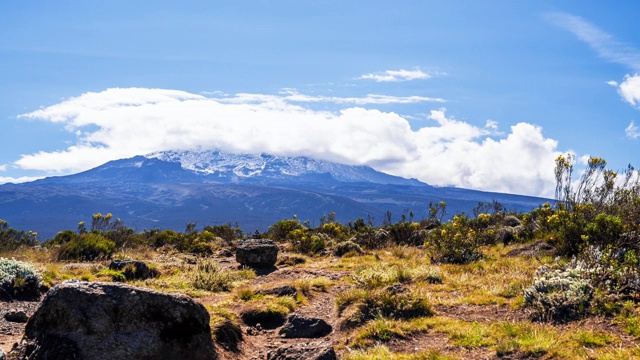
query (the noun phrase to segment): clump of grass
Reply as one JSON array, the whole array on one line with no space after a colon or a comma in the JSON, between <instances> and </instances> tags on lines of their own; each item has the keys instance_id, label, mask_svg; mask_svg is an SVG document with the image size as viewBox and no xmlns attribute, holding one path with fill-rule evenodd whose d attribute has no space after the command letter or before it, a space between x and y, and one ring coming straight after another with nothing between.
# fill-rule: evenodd
<instances>
[{"instance_id":1,"label":"clump of grass","mask_svg":"<svg viewBox=\"0 0 640 360\"><path fill-rule=\"evenodd\" d=\"M309 278L311 277L307 277L296 280L293 285L303 294L308 295L312 290L321 292L325 292L333 285L333 281L332 281L326 277L317 277Z\"/></svg>"},{"instance_id":2,"label":"clump of grass","mask_svg":"<svg viewBox=\"0 0 640 360\"><path fill-rule=\"evenodd\" d=\"M435 313L431 305L422 294L412 292L401 286L393 286L383 289L369 290L355 289L338 295L336 299L336 303L339 313L343 316L342 328L349 328L361 325L369 321L377 318L408 319L427 316L431 316Z\"/></svg>"},{"instance_id":3,"label":"clump of grass","mask_svg":"<svg viewBox=\"0 0 640 360\"><path fill-rule=\"evenodd\" d=\"M113 269L106 268L101 270L95 275L101 278L108 278L112 281L117 282L125 282L127 279L125 275L122 271L115 270Z\"/></svg>"},{"instance_id":4,"label":"clump of grass","mask_svg":"<svg viewBox=\"0 0 640 360\"><path fill-rule=\"evenodd\" d=\"M424 320L427 318L416 318L408 320L397 320L385 318L378 318L367 323L358 329L354 334L351 346L358 348L363 348L368 347L376 343L385 342L394 339L405 339L415 334L426 331L430 328L430 324Z\"/></svg>"},{"instance_id":5,"label":"clump of grass","mask_svg":"<svg viewBox=\"0 0 640 360\"><path fill-rule=\"evenodd\" d=\"M471 349L490 346L495 344L496 342L495 338L491 337L491 329L483 324L474 322L467 326L462 327L453 331L450 337L453 341L453 344L467 349Z\"/></svg>"},{"instance_id":6,"label":"clump of grass","mask_svg":"<svg viewBox=\"0 0 640 360\"><path fill-rule=\"evenodd\" d=\"M595 332L586 330L581 330L574 334L573 339L577 342L579 346L589 348L596 348L603 347L613 342L617 339L614 335L605 333L600 331Z\"/></svg>"},{"instance_id":7,"label":"clump of grass","mask_svg":"<svg viewBox=\"0 0 640 360\"><path fill-rule=\"evenodd\" d=\"M438 284L442 283L442 275L438 272L431 268L426 266L422 266L412 267L406 264L395 264L390 266L387 264L374 265L376 266L365 267L357 271L352 277L356 284L363 288L372 289L394 284L397 283L403 283L418 282L422 281L434 284Z\"/></svg>"},{"instance_id":8,"label":"clump of grass","mask_svg":"<svg viewBox=\"0 0 640 360\"><path fill-rule=\"evenodd\" d=\"M250 270L233 271L223 270L220 268L214 260L203 259L198 262L195 269L191 275L191 285L196 289L215 292L224 291L229 291L235 287L239 281L253 277L256 274Z\"/></svg>"},{"instance_id":9,"label":"clump of grass","mask_svg":"<svg viewBox=\"0 0 640 360\"><path fill-rule=\"evenodd\" d=\"M244 287L236 290L236 296L240 299L244 301L248 301L253 299L253 298L257 296L257 295L253 289L248 287Z\"/></svg>"},{"instance_id":10,"label":"clump of grass","mask_svg":"<svg viewBox=\"0 0 640 360\"><path fill-rule=\"evenodd\" d=\"M289 254L287 255L283 255L279 257L276 263L276 265L282 266L283 265L293 266L306 263L307 262L307 258L305 256L296 254Z\"/></svg>"},{"instance_id":11,"label":"clump of grass","mask_svg":"<svg viewBox=\"0 0 640 360\"><path fill-rule=\"evenodd\" d=\"M411 354L397 353L391 352L385 345L377 345L369 349L353 351L347 354L344 359L347 360L451 360L456 359L443 354L437 350L430 350Z\"/></svg>"},{"instance_id":12,"label":"clump of grass","mask_svg":"<svg viewBox=\"0 0 640 360\"><path fill-rule=\"evenodd\" d=\"M637 338L640 338L640 314L636 308L634 302L628 301L623 304L621 311L617 317L617 320L623 327L628 334Z\"/></svg>"}]
</instances>

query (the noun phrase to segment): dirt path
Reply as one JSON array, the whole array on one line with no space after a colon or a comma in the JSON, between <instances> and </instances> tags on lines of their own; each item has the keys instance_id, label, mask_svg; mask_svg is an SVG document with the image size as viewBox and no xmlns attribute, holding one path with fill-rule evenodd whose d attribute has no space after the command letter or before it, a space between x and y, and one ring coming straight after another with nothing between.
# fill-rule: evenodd
<instances>
[{"instance_id":1,"label":"dirt path","mask_svg":"<svg viewBox=\"0 0 640 360\"><path fill-rule=\"evenodd\" d=\"M15 301L11 302L1 301L0 304L0 347L7 353L11 350L14 344L20 342L23 336L25 327L25 323L11 322L7 321L3 315L12 310L21 310L25 312L29 318L35 311L39 304L39 301Z\"/></svg>"}]
</instances>

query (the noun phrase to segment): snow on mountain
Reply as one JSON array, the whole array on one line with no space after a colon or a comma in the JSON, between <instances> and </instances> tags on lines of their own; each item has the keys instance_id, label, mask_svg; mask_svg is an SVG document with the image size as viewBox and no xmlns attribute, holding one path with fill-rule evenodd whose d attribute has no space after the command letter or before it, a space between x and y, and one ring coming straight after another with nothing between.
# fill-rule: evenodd
<instances>
[{"instance_id":1,"label":"snow on mountain","mask_svg":"<svg viewBox=\"0 0 640 360\"><path fill-rule=\"evenodd\" d=\"M183 169L192 171L200 174L240 180L252 178L275 179L289 179L293 177L306 177L318 175L329 175L335 180L343 182L371 182L381 184L425 185L416 180L410 180L382 173L366 166L357 166L347 165L321 160L317 160L305 157L297 157L277 156L265 154L256 155L252 154L237 154L218 151L190 150L192 151L169 151L157 152L146 155L147 158L153 158L169 162L180 163Z\"/></svg>"}]
</instances>

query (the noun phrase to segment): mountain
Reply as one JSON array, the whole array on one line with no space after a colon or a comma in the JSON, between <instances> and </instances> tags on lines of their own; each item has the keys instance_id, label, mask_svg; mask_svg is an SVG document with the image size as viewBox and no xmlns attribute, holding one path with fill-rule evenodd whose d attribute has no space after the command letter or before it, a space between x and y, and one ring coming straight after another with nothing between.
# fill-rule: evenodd
<instances>
[{"instance_id":1,"label":"mountain","mask_svg":"<svg viewBox=\"0 0 640 360\"><path fill-rule=\"evenodd\" d=\"M382 173L366 166L352 166L303 157L288 157L263 154L257 155L201 151L166 151L109 162L90 170L72 175L47 178L27 183L0 185L0 218L8 221L12 228L38 231L40 239L49 239L59 230L75 229L79 221L88 221L95 212L112 213L127 225L137 230L156 228L183 230L187 223L195 222L200 226L236 222L247 232L263 230L280 219L291 218L294 214L302 221L308 220L311 225L317 225L321 216L335 212L337 220L345 223L360 218L372 217L379 224L387 211L391 212L393 221L399 221L401 214L413 211L417 220L427 215L429 202L446 201L449 215L463 211L469 212L480 202L499 201L509 209L528 211L547 200L540 198L478 191L446 187L434 187L414 179L406 179Z\"/></svg>"}]
</instances>

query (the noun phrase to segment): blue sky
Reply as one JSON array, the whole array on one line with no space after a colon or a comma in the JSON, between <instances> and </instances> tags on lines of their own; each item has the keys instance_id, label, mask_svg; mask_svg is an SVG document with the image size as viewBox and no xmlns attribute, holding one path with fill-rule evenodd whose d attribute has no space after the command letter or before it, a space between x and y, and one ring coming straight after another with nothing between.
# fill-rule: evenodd
<instances>
[{"instance_id":1,"label":"blue sky","mask_svg":"<svg viewBox=\"0 0 640 360\"><path fill-rule=\"evenodd\" d=\"M630 163L637 166L640 147L640 34L637 27L638 2L566 1L235 1L231 2L187 1L101 1L0 2L0 183L25 181L44 176L68 174L91 168L109 160L173 148L215 148L229 151L309 156L346 163L369 165L379 170L440 185L536 195L553 195L553 159L560 153L573 152L579 159L594 156L604 157L612 169L623 169Z\"/></svg>"}]
</instances>

